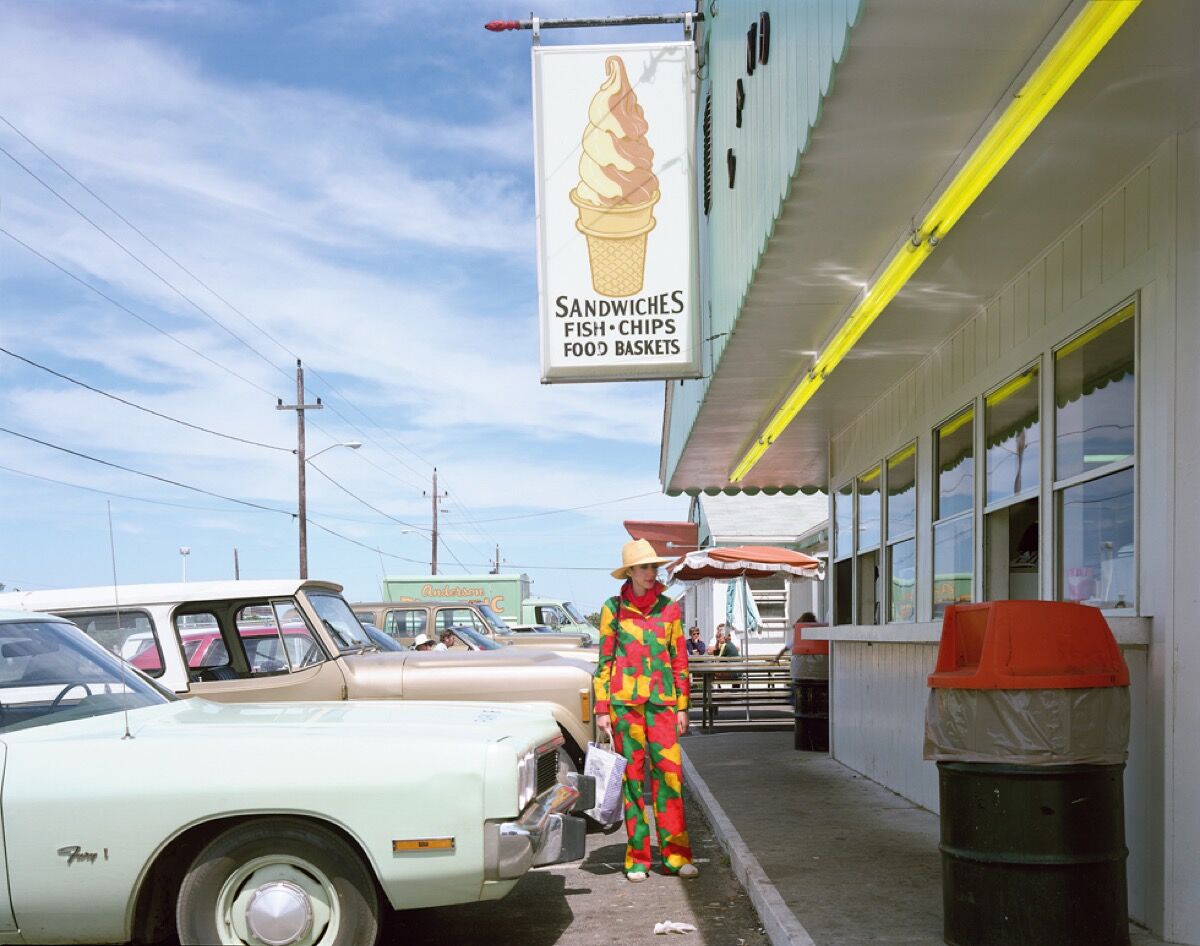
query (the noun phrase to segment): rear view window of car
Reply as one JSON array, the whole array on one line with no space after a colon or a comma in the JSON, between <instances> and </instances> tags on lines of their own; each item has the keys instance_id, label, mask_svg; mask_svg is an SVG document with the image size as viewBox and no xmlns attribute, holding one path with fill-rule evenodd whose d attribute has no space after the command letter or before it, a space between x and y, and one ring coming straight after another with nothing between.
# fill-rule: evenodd
<instances>
[{"instance_id":1,"label":"rear view window of car","mask_svg":"<svg viewBox=\"0 0 1200 946\"><path fill-rule=\"evenodd\" d=\"M427 617L425 609L412 609L408 610L392 610L387 612L383 629L387 633L393 636L412 637L427 631Z\"/></svg>"},{"instance_id":2,"label":"rear view window of car","mask_svg":"<svg viewBox=\"0 0 1200 946\"><path fill-rule=\"evenodd\" d=\"M154 677L162 676L164 669L162 653L150 615L145 611L120 609L67 615L68 619L78 626L90 637L110 652L122 658L148 675Z\"/></svg>"},{"instance_id":3,"label":"rear view window of car","mask_svg":"<svg viewBox=\"0 0 1200 946\"><path fill-rule=\"evenodd\" d=\"M436 624L439 632L452 627L465 627L479 632L483 631L482 622L471 608L442 608L437 612Z\"/></svg>"}]
</instances>

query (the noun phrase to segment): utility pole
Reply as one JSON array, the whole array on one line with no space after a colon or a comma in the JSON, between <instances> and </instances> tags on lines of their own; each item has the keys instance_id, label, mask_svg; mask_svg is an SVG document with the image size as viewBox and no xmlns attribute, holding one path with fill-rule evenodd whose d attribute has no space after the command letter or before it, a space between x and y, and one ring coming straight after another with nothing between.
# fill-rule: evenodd
<instances>
[{"instance_id":1,"label":"utility pole","mask_svg":"<svg viewBox=\"0 0 1200 946\"><path fill-rule=\"evenodd\" d=\"M431 561L431 575L437 575L438 552L438 522L439 504L442 499L447 497L448 493L438 493L437 472L436 466L433 471L432 490L430 494L432 505Z\"/></svg>"},{"instance_id":2,"label":"utility pole","mask_svg":"<svg viewBox=\"0 0 1200 946\"><path fill-rule=\"evenodd\" d=\"M297 415L297 432L298 488L299 565L299 577L304 580L308 578L307 555L306 480L305 433L304 411L324 409L319 397L314 404L306 404L304 400L304 375L301 361L297 359L296 366L297 388L297 402L293 405L284 405L282 399L278 399L277 410L295 410Z\"/></svg>"},{"instance_id":3,"label":"utility pole","mask_svg":"<svg viewBox=\"0 0 1200 946\"><path fill-rule=\"evenodd\" d=\"M237 547L233 547L234 580L240 580L240 570L239 555Z\"/></svg>"},{"instance_id":4,"label":"utility pole","mask_svg":"<svg viewBox=\"0 0 1200 946\"><path fill-rule=\"evenodd\" d=\"M499 545L496 543L495 550L495 556L494 567L491 574L500 574L500 554Z\"/></svg>"}]
</instances>

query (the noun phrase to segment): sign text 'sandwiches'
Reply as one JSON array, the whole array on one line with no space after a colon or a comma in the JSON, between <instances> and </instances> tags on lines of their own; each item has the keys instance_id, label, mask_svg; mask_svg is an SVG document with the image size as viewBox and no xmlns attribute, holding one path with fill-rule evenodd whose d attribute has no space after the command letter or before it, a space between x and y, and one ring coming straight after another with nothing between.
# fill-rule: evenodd
<instances>
[{"instance_id":1,"label":"sign text 'sandwiches'","mask_svg":"<svg viewBox=\"0 0 1200 946\"><path fill-rule=\"evenodd\" d=\"M542 381L618 380L696 377L699 373L693 157L694 50L690 42L617 46L533 47L542 369Z\"/></svg>"}]
</instances>

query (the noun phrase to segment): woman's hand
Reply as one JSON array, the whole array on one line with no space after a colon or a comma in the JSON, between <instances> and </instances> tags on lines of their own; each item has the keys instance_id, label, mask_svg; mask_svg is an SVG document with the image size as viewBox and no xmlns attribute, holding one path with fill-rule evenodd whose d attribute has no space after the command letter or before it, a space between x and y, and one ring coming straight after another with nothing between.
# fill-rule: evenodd
<instances>
[{"instance_id":1,"label":"woman's hand","mask_svg":"<svg viewBox=\"0 0 1200 946\"><path fill-rule=\"evenodd\" d=\"M688 711L678 711L676 715L677 731L681 736L688 731L689 723L689 716Z\"/></svg>"},{"instance_id":2,"label":"woman's hand","mask_svg":"<svg viewBox=\"0 0 1200 946\"><path fill-rule=\"evenodd\" d=\"M595 717L597 729L602 733L608 737L610 742L612 739L611 719L608 713L596 713Z\"/></svg>"}]
</instances>

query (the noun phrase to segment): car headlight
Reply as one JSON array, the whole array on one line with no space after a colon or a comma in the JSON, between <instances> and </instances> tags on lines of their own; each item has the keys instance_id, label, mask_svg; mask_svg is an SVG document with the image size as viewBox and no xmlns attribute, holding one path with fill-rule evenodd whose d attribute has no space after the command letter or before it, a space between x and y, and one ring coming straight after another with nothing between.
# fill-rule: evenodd
<instances>
[{"instance_id":1,"label":"car headlight","mask_svg":"<svg viewBox=\"0 0 1200 946\"><path fill-rule=\"evenodd\" d=\"M518 763L518 810L523 810L533 799L537 792L537 755L535 751L528 751L522 755Z\"/></svg>"}]
</instances>

